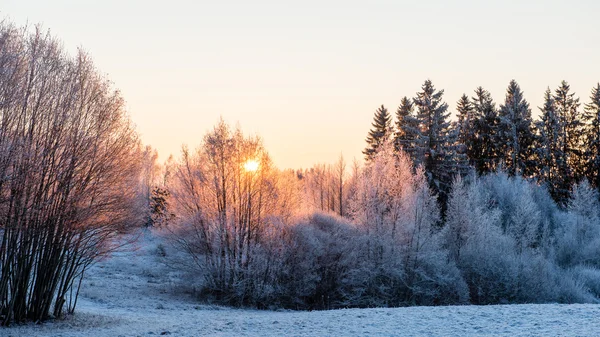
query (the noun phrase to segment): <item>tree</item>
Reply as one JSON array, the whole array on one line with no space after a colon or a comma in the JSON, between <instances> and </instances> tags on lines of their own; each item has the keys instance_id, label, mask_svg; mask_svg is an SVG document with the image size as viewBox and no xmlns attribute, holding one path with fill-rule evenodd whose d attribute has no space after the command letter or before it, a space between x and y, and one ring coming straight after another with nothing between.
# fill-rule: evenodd
<instances>
[{"instance_id":1,"label":"tree","mask_svg":"<svg viewBox=\"0 0 600 337\"><path fill-rule=\"evenodd\" d=\"M151 193L149 206L150 210L150 221L146 224L155 227L162 227L167 225L171 221L175 218L175 215L171 212L169 202L170 192L164 187L157 186L152 189Z\"/></svg>"},{"instance_id":2,"label":"tree","mask_svg":"<svg viewBox=\"0 0 600 337\"><path fill-rule=\"evenodd\" d=\"M583 126L579 109L579 98L575 98L575 93L570 93L570 87L566 81L562 81L560 86L555 90L554 99L556 107L556 112L561 122L562 129L560 135L562 139L561 143L563 147L561 150L561 161L567 164L568 170L564 172L566 181L569 187L578 182L583 175L583 160L582 156L583 152L581 146ZM560 201L565 203L565 200Z\"/></svg>"},{"instance_id":3,"label":"tree","mask_svg":"<svg viewBox=\"0 0 600 337\"><path fill-rule=\"evenodd\" d=\"M466 94L463 94L457 103L457 141L465 146L465 153L472 153L473 149L473 142L476 136L475 133L474 106Z\"/></svg>"},{"instance_id":4,"label":"tree","mask_svg":"<svg viewBox=\"0 0 600 337\"><path fill-rule=\"evenodd\" d=\"M558 115L555 101L549 88L545 91L544 100L544 106L539 108L541 112L540 120L536 122L537 136L537 146L536 155L538 163L538 179L546 185L550 194L557 202L567 200L570 186L567 178L569 175L570 170L562 152L564 148L564 137L562 137L562 121Z\"/></svg>"},{"instance_id":5,"label":"tree","mask_svg":"<svg viewBox=\"0 0 600 337\"><path fill-rule=\"evenodd\" d=\"M467 153L470 160L474 164L478 174L483 174L494 171L498 165L498 156L497 139L499 119L493 100L489 92L481 87L478 87L475 91L475 96L472 98L475 117L474 123L475 135L472 146Z\"/></svg>"},{"instance_id":6,"label":"tree","mask_svg":"<svg viewBox=\"0 0 600 337\"><path fill-rule=\"evenodd\" d=\"M473 105L466 94L463 94L457 103L457 121L452 123L451 137L455 154L456 173L462 176L466 176L473 166L475 165L469 158L469 154L473 152L473 149L475 137L475 126Z\"/></svg>"},{"instance_id":7,"label":"tree","mask_svg":"<svg viewBox=\"0 0 600 337\"><path fill-rule=\"evenodd\" d=\"M586 165L585 169L586 177L594 188L600 189L600 83L598 83L596 87L591 90L590 102L585 104L584 112L582 117L586 124L584 133L585 147L584 145L585 151Z\"/></svg>"},{"instance_id":8,"label":"tree","mask_svg":"<svg viewBox=\"0 0 600 337\"><path fill-rule=\"evenodd\" d=\"M527 177L532 175L535 167L533 152L534 136L531 114L529 104L523 97L523 93L515 80L511 80L507 89L506 96L504 104L500 105L499 114L499 122L497 130L497 138L502 160L509 175L522 175Z\"/></svg>"},{"instance_id":9,"label":"tree","mask_svg":"<svg viewBox=\"0 0 600 337\"><path fill-rule=\"evenodd\" d=\"M142 223L137 202L140 173L141 148L138 136L126 114L123 98L95 68L89 56L80 50L74 57L68 56L60 46L60 42L38 27L30 33L28 29L18 29L2 21L0 27L0 166L0 321L2 325L29 320L39 322L74 311L82 279L89 265L115 248L113 238L119 233Z\"/></svg>"},{"instance_id":10,"label":"tree","mask_svg":"<svg viewBox=\"0 0 600 337\"><path fill-rule=\"evenodd\" d=\"M430 186L438 195L440 202L445 205L447 197L455 171L452 143L450 137L450 127L448 105L442 100L443 90L436 90L431 81L427 79L422 86L422 91L418 92L413 101L416 108L421 133L417 141L417 164L422 164L427 176Z\"/></svg>"},{"instance_id":11,"label":"tree","mask_svg":"<svg viewBox=\"0 0 600 337\"><path fill-rule=\"evenodd\" d=\"M193 154L185 147L169 188L172 196L172 203L178 222L172 229L177 245L188 254L193 265L201 274L204 281L202 285L204 291L225 303L241 305L256 304L256 294L274 272L262 257L263 250L272 247L269 241L271 218L278 211L277 175L259 137L245 137L239 129L234 131L221 119L214 129L205 135L201 147ZM257 274L262 274L262 279L258 279Z\"/></svg>"},{"instance_id":12,"label":"tree","mask_svg":"<svg viewBox=\"0 0 600 337\"><path fill-rule=\"evenodd\" d=\"M417 141L420 135L419 120L415 115L413 102L405 96L403 97L399 106L396 112L396 127L395 142L396 150L405 152L412 160L414 165L418 165L416 161Z\"/></svg>"},{"instance_id":13,"label":"tree","mask_svg":"<svg viewBox=\"0 0 600 337\"><path fill-rule=\"evenodd\" d=\"M439 204L430 187L422 167L414 171L409 158L402 152L396 154L392 143L386 143L359 174L358 188L352 201L352 210L351 217L365 236L363 245L355 247L364 254L359 255L365 265L361 277L352 280L355 293L363 288L367 293L384 297L389 305L446 303L450 302L459 303L466 301L466 288L453 263L449 263L445 251L440 245L438 226L440 218Z\"/></svg>"},{"instance_id":14,"label":"tree","mask_svg":"<svg viewBox=\"0 0 600 337\"><path fill-rule=\"evenodd\" d=\"M342 155L341 154L333 169L335 176L335 183L334 185L337 193L338 211L341 218L345 215L344 198L344 190L346 170L346 164Z\"/></svg>"},{"instance_id":15,"label":"tree","mask_svg":"<svg viewBox=\"0 0 600 337\"><path fill-rule=\"evenodd\" d=\"M159 173L160 169L157 163L158 156L158 152L150 146L146 146L142 153L142 157L140 179L140 209L144 209L145 226L154 226L153 214L152 212L157 210L154 198L159 178L160 180Z\"/></svg>"},{"instance_id":16,"label":"tree","mask_svg":"<svg viewBox=\"0 0 600 337\"><path fill-rule=\"evenodd\" d=\"M389 140L392 135L392 119L386 108L382 104L381 107L377 109L374 115L374 119L372 125L372 129L370 130L366 139L367 145L363 152L367 161L371 160L382 144Z\"/></svg>"}]
</instances>

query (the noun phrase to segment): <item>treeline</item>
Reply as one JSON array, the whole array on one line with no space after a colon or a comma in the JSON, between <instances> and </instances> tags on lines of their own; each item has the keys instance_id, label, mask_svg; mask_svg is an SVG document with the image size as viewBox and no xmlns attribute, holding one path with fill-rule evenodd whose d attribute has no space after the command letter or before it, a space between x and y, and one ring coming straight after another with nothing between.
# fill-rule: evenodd
<instances>
[{"instance_id":1,"label":"treeline","mask_svg":"<svg viewBox=\"0 0 600 337\"><path fill-rule=\"evenodd\" d=\"M185 150L180 158L167 163L160 187L170 192L162 205L174 216L166 225L175 245L187 254L179 261L193 276L201 300L231 305L265 308L318 309L384 306L553 302L598 302L600 295L600 224L598 192L585 181L574 185L568 202L562 207L554 201L545 186L499 167L496 172L480 175L473 171L450 180L444 218L437 193L430 185L432 175L421 165L415 166L413 154L398 147L398 142L384 141L371 153L364 166L354 165L348 171L342 157L333 165L317 165L309 170L281 171L274 168L259 138L244 136L240 130L231 130L222 120L204 139L197 151Z\"/></svg>"},{"instance_id":2,"label":"treeline","mask_svg":"<svg viewBox=\"0 0 600 337\"><path fill-rule=\"evenodd\" d=\"M74 311L81 281L88 266L113 248L110 240L129 226L139 226L137 215L137 191L141 153L137 134L125 113L123 99L97 71L86 53L79 51L72 57L65 53L59 41L40 29L18 28L7 22L0 23L0 325L29 320L38 322Z\"/></svg>"},{"instance_id":3,"label":"treeline","mask_svg":"<svg viewBox=\"0 0 600 337\"><path fill-rule=\"evenodd\" d=\"M470 99L465 93L456 104L456 120L451 122L448 106L443 100L443 90L437 90L428 79L414 98L403 97L395 113L395 124L390 113L383 105L376 111L372 127L367 138L367 148L363 151L367 160L371 159L381 145L388 141L393 142L396 147L409 155L415 167L423 166L431 186L440 195L440 201L445 205L453 177L466 174L472 168L481 176L501 168L511 176L521 176L546 186L554 200L562 206L567 205L572 187L586 178L593 188L600 188L600 83L592 89L589 101L582 107L580 101L570 89L568 83L564 81L552 92L549 88L544 94L544 104L539 109L539 119L533 120L530 106L516 81L510 82L503 102L497 106L488 91L479 86Z\"/></svg>"}]
</instances>

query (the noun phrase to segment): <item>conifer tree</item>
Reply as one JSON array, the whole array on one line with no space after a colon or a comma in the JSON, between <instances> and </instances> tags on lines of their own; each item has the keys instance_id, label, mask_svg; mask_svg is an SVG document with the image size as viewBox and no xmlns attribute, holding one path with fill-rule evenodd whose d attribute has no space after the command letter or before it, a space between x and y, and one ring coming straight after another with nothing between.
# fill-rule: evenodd
<instances>
[{"instance_id":1,"label":"conifer tree","mask_svg":"<svg viewBox=\"0 0 600 337\"><path fill-rule=\"evenodd\" d=\"M458 141L462 144L469 148L470 143L474 137L474 110L473 105L467 95L463 94L457 103L457 117Z\"/></svg>"},{"instance_id":2,"label":"conifer tree","mask_svg":"<svg viewBox=\"0 0 600 337\"><path fill-rule=\"evenodd\" d=\"M474 166L474 162L469 159L469 154L473 152L475 136L474 110L473 105L469 98L466 94L463 94L457 103L457 121L453 128L453 133L455 146L457 157L457 163L460 173L466 173L470 166Z\"/></svg>"},{"instance_id":3,"label":"conifer tree","mask_svg":"<svg viewBox=\"0 0 600 337\"><path fill-rule=\"evenodd\" d=\"M472 99L474 112L474 136L472 145L467 153L470 160L473 163L478 174L484 174L495 170L498 164L498 151L496 142L499 120L496 108L490 93L481 87L478 87L475 91L475 95Z\"/></svg>"},{"instance_id":4,"label":"conifer tree","mask_svg":"<svg viewBox=\"0 0 600 337\"><path fill-rule=\"evenodd\" d=\"M367 161L371 160L377 152L381 145L388 141L392 135L392 119L386 108L382 104L381 107L377 109L374 115L374 119L372 125L372 129L370 130L366 139L367 145L363 152Z\"/></svg>"},{"instance_id":5,"label":"conifer tree","mask_svg":"<svg viewBox=\"0 0 600 337\"><path fill-rule=\"evenodd\" d=\"M566 174L567 183L571 186L579 180L583 175L583 155L580 141L582 140L583 124L581 120L581 114L579 110L579 98L575 98L575 93L570 93L570 86L566 81L562 81L560 86L555 91L554 98L556 106L556 111L561 123L562 128L561 133L563 148L561 152L562 160L567 163L569 170Z\"/></svg>"},{"instance_id":6,"label":"conifer tree","mask_svg":"<svg viewBox=\"0 0 600 337\"><path fill-rule=\"evenodd\" d=\"M565 200L568 195L569 187L564 177L568 176L569 169L562 153L563 147L561 133L562 128L561 121L556 111L556 104L549 88L545 91L543 107L539 108L541 112L540 120L536 122L537 135L536 148L536 156L538 164L538 179L546 185L552 197L556 200Z\"/></svg>"},{"instance_id":7,"label":"conifer tree","mask_svg":"<svg viewBox=\"0 0 600 337\"><path fill-rule=\"evenodd\" d=\"M591 90L590 103L585 103L584 110L583 119L586 123L585 128L585 151L586 165L585 172L588 180L595 189L600 189L600 83L598 83L596 87Z\"/></svg>"},{"instance_id":8,"label":"conifer tree","mask_svg":"<svg viewBox=\"0 0 600 337\"><path fill-rule=\"evenodd\" d=\"M509 175L522 175L527 177L532 175L535 167L534 163L533 148L534 139L533 124L529 104L523 97L523 93L515 80L511 80L507 89L506 96L504 104L500 105L497 138L501 161L504 163L506 170Z\"/></svg>"},{"instance_id":9,"label":"conifer tree","mask_svg":"<svg viewBox=\"0 0 600 337\"><path fill-rule=\"evenodd\" d=\"M438 198L444 211L447 198L455 172L453 152L450 136L450 127L448 105L442 100L443 90L436 90L431 81L427 79L422 86L422 91L417 93L417 96L413 100L416 107L421 133L417 143L417 155L422 157L417 159L417 163L422 163L430 185L434 191L438 193Z\"/></svg>"},{"instance_id":10,"label":"conifer tree","mask_svg":"<svg viewBox=\"0 0 600 337\"><path fill-rule=\"evenodd\" d=\"M395 147L396 151L402 150L404 152L410 157L414 166L416 157L416 142L420 134L419 125L419 121L415 115L413 102L405 96L403 97L399 106L396 112L397 121L396 122Z\"/></svg>"}]
</instances>

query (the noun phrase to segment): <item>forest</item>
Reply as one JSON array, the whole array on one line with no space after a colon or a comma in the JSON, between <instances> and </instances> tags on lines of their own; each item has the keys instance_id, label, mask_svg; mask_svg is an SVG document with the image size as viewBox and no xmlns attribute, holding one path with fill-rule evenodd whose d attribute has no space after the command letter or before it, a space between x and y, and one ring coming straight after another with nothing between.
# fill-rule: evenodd
<instances>
[{"instance_id":1,"label":"forest","mask_svg":"<svg viewBox=\"0 0 600 337\"><path fill-rule=\"evenodd\" d=\"M22 28L5 21L0 24L0 252L0 323L39 322L74 312L81 283L89 266L120 247L115 238L146 226L164 234L179 254L173 266L190 274L198 301L241 307L306 310L425 305L523 303L600 303L600 82L583 106L564 80L555 90L546 90L537 120L516 81L510 81L503 102L497 105L485 88L476 88L472 97L464 94L457 103L453 117L441 91L427 79L413 98L402 98L394 116L383 106L376 110L362 160L348 164L343 157L302 170L281 170L275 167L260 136L249 136L221 120L191 149L183 145L181 154L160 164L155 149L143 145L125 109L124 97L95 67L89 55L80 50L73 56L67 54L57 39L41 29Z\"/></svg>"}]
</instances>

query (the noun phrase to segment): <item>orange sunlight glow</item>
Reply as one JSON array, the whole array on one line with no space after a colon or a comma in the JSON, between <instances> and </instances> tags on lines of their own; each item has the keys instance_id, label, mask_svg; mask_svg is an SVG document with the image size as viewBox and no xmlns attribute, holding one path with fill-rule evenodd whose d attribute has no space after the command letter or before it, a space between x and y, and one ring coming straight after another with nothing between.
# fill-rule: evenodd
<instances>
[{"instance_id":1,"label":"orange sunlight glow","mask_svg":"<svg viewBox=\"0 0 600 337\"><path fill-rule=\"evenodd\" d=\"M250 172L254 172L258 170L260 165L258 161L254 159L250 159L246 161L243 166L245 171Z\"/></svg>"}]
</instances>

